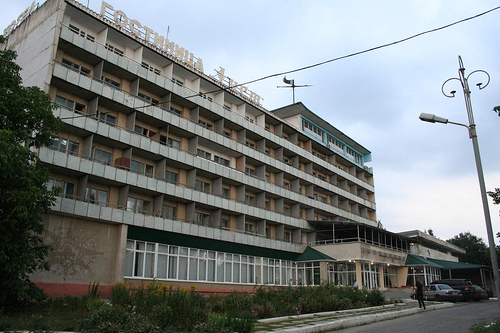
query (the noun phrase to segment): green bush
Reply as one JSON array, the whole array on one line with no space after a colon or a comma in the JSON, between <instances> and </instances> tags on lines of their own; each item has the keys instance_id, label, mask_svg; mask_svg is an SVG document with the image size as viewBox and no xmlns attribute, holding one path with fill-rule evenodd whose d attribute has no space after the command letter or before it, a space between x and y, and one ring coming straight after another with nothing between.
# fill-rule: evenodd
<instances>
[{"instance_id":1,"label":"green bush","mask_svg":"<svg viewBox=\"0 0 500 333\"><path fill-rule=\"evenodd\" d=\"M132 306L133 301L131 297L131 293L130 288L125 284L120 282L116 284L112 287L111 302L114 306L123 306L121 307L131 308Z\"/></svg>"},{"instance_id":2,"label":"green bush","mask_svg":"<svg viewBox=\"0 0 500 333\"><path fill-rule=\"evenodd\" d=\"M367 305L370 306L379 306L384 304L385 302L385 298L383 294L377 289L376 289L369 292L368 291L367 300Z\"/></svg>"}]
</instances>

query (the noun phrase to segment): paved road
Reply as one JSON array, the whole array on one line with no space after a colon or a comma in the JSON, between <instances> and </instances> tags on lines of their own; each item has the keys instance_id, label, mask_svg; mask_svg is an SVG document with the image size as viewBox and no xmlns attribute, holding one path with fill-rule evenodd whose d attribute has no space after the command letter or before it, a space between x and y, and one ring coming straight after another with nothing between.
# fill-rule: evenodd
<instances>
[{"instance_id":1,"label":"paved road","mask_svg":"<svg viewBox=\"0 0 500 333\"><path fill-rule=\"evenodd\" d=\"M475 324L484 321L493 321L500 318L500 311L496 300L489 300L489 301L458 303L453 307L443 309L429 310L423 311L416 314L376 323L339 330L343 333L417 333L428 332L451 333L467 333L470 327Z\"/></svg>"}]
</instances>

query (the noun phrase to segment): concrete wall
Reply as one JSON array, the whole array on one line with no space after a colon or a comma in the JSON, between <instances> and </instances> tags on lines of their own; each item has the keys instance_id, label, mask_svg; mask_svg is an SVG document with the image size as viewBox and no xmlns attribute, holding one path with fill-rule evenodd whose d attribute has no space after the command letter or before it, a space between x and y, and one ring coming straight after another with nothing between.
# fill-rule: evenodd
<instances>
[{"instance_id":1,"label":"concrete wall","mask_svg":"<svg viewBox=\"0 0 500 333\"><path fill-rule=\"evenodd\" d=\"M97 281L104 286L111 286L123 279L126 245L127 225L111 224L58 215L47 215L44 220L44 241L53 248L47 259L51 267L49 271L37 271L30 277L33 282L48 285L58 284L62 286L67 285L72 287L79 286L86 293L89 283Z\"/></svg>"},{"instance_id":2,"label":"concrete wall","mask_svg":"<svg viewBox=\"0 0 500 333\"><path fill-rule=\"evenodd\" d=\"M435 259L446 260L455 262L459 262L458 257L452 255L448 252L449 253L446 253L429 248L419 244L420 245L412 245L410 248L411 255L412 254Z\"/></svg>"},{"instance_id":3,"label":"concrete wall","mask_svg":"<svg viewBox=\"0 0 500 333\"><path fill-rule=\"evenodd\" d=\"M18 55L16 63L22 67L21 74L24 86L36 86L47 92L52 71L52 62L55 57L56 43L59 37L60 30L58 22L61 22L63 13L62 9L66 5L64 1L59 0L57 1L49 1L45 3L28 17L12 32L7 37L6 47L16 51Z\"/></svg>"}]
</instances>

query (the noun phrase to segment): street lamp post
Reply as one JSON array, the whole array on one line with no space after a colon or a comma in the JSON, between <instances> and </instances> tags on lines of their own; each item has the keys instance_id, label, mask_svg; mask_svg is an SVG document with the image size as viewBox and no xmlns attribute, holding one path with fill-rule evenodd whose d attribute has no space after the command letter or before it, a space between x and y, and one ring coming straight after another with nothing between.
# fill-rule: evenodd
<instances>
[{"instance_id":1,"label":"street lamp post","mask_svg":"<svg viewBox=\"0 0 500 333\"><path fill-rule=\"evenodd\" d=\"M469 134L472 141L476 164L482 200L489 246L493 272L495 281L494 286L494 290L498 300L499 311L500 309L500 301L499 284L500 280L498 263L493 231L488 205L488 199L486 190L477 137L476 128L474 121L471 101L470 98L470 91L468 83L468 78L475 73L481 73L486 74L487 80L486 84L478 83L477 85L480 90L485 88L489 84L490 78L488 73L482 70L475 70L465 77L465 69L461 58L459 55L459 78L450 78L444 82L441 89L443 94L447 97L451 98L455 97L456 91L451 91L449 95L444 92L444 87L449 81L458 80L462 85L467 113L469 122L468 126L464 124L452 122L447 119L430 114L422 113L419 118L423 121L435 123L448 123L461 126L468 128Z\"/></svg>"}]
</instances>

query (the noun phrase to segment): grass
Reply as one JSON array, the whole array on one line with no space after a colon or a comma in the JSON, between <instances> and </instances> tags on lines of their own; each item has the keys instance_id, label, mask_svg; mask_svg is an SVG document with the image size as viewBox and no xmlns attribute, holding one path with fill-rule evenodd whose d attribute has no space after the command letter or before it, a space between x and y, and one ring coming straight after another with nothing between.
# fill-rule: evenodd
<instances>
[{"instance_id":1,"label":"grass","mask_svg":"<svg viewBox=\"0 0 500 333\"><path fill-rule=\"evenodd\" d=\"M497 320L493 322L482 322L474 325L469 329L469 333L496 333L500 332L500 319Z\"/></svg>"}]
</instances>

